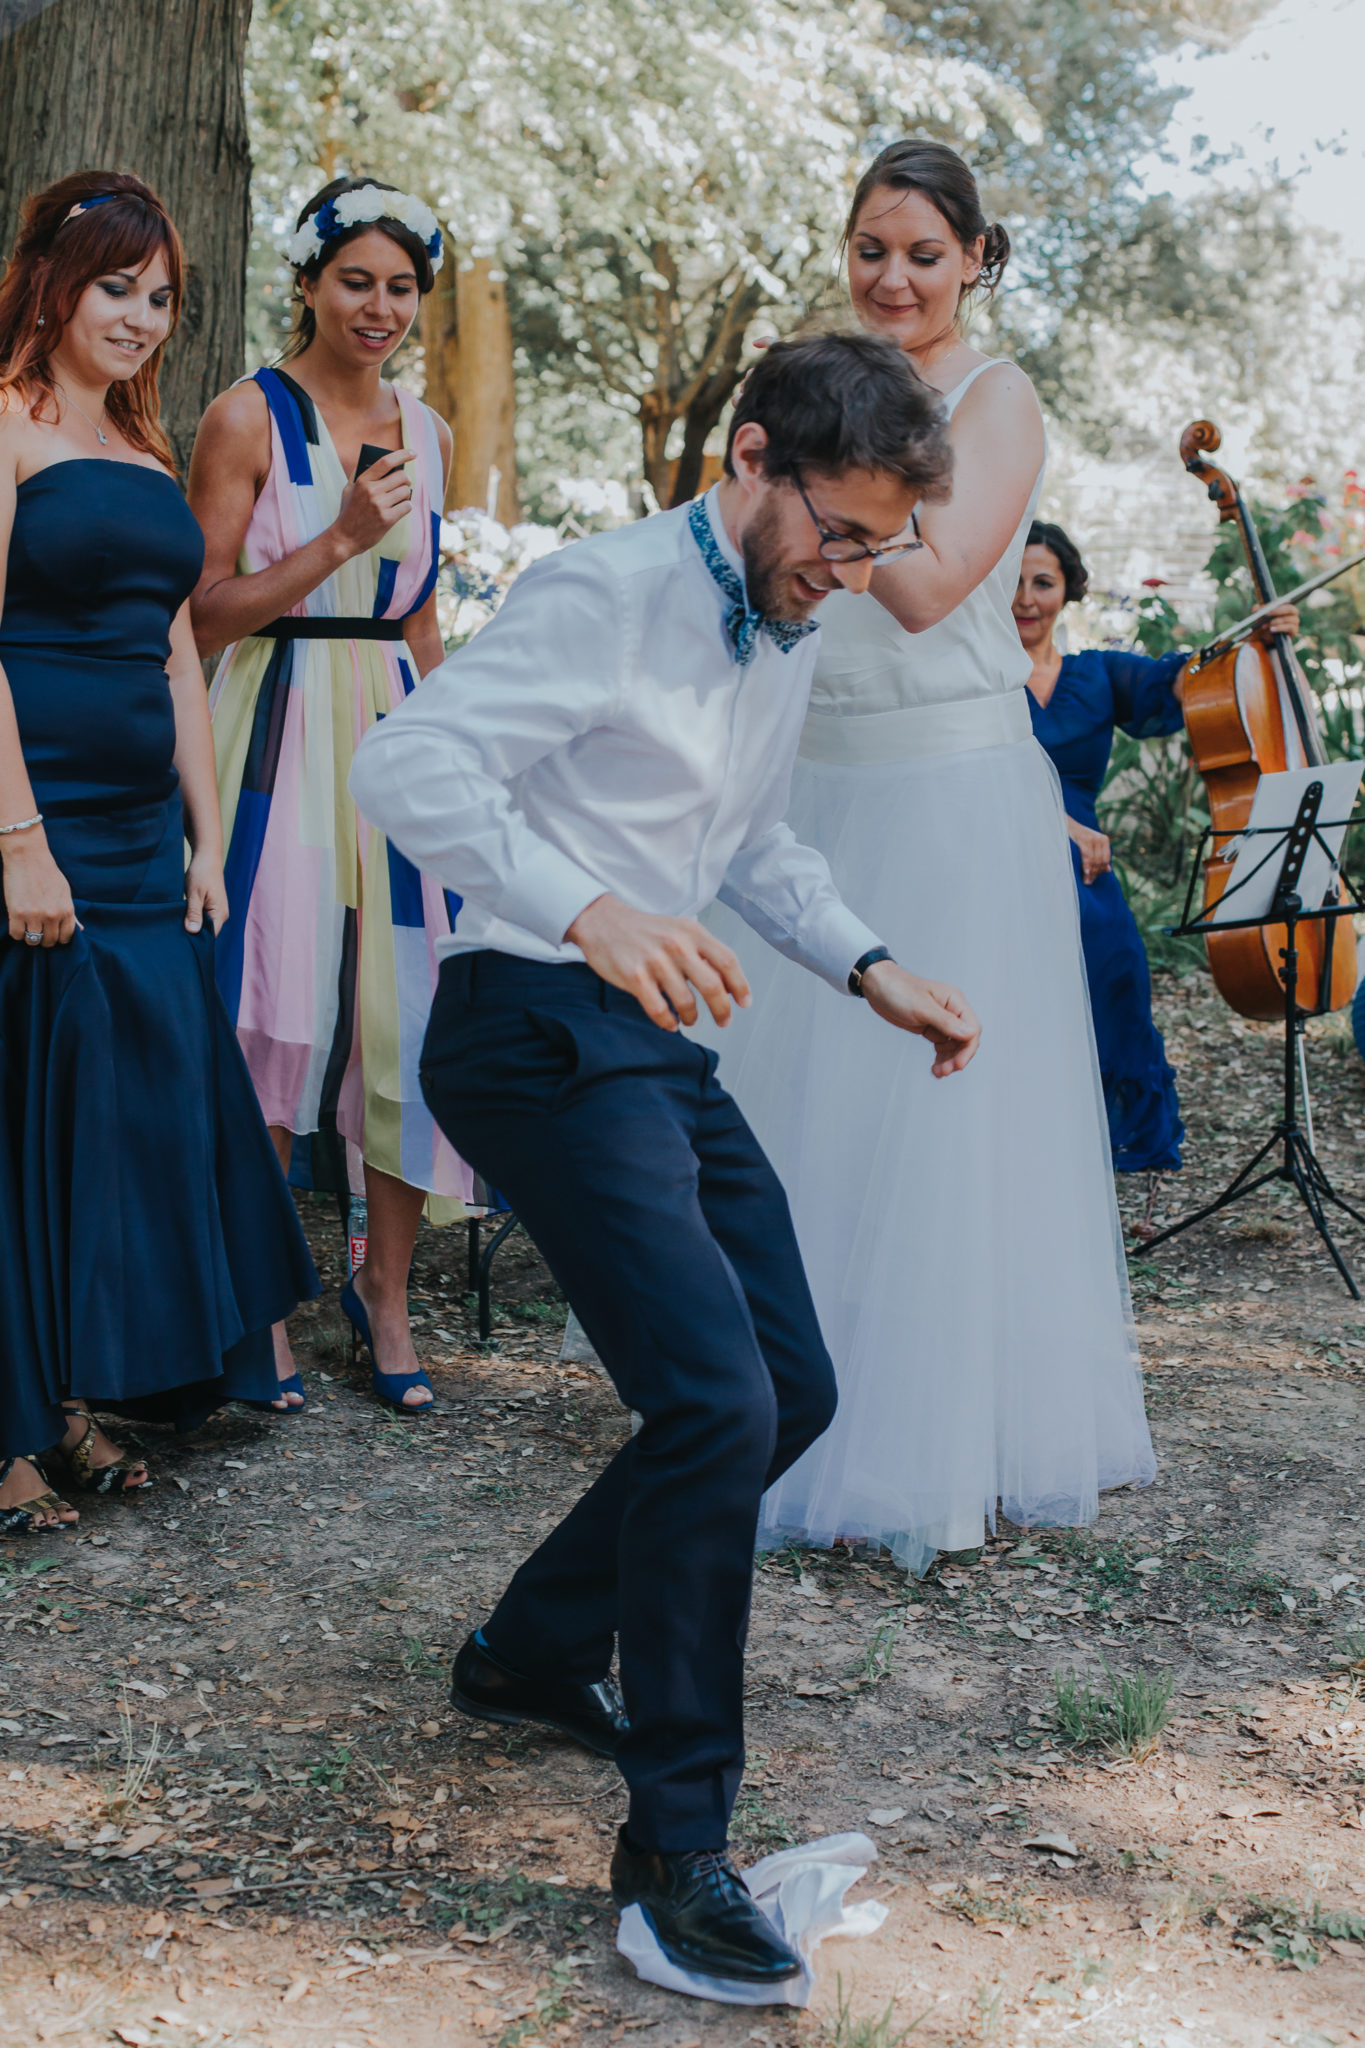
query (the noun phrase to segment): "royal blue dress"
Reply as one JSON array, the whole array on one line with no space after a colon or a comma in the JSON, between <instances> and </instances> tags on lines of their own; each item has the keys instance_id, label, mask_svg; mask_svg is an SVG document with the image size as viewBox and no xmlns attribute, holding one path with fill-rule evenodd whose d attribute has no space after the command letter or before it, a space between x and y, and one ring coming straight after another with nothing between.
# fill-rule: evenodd
<instances>
[{"instance_id":1,"label":"royal blue dress","mask_svg":"<svg viewBox=\"0 0 1365 2048\"><path fill-rule=\"evenodd\" d=\"M0 1242L6 1250L0 1296L0 1456L43 1451L64 1433L58 1402L78 1394L94 1407L192 1427L226 1399L270 1400L277 1390L269 1326L318 1289L317 1277L214 979L212 930L185 931L184 838L168 662L170 625L201 571L203 536L169 475L126 461L60 461L19 484L0 625L0 657L14 702L25 760L53 856L67 878L82 928L68 945L43 951L9 939L0 904Z\"/></svg>"},{"instance_id":2,"label":"royal blue dress","mask_svg":"<svg viewBox=\"0 0 1365 2048\"><path fill-rule=\"evenodd\" d=\"M1141 936L1116 876L1110 871L1085 885L1077 846L1070 845L1079 899L1082 942L1115 1168L1121 1171L1179 1168L1183 1131L1174 1075L1152 1015L1150 973ZM1179 731L1184 719L1172 687L1188 657L1178 653L1155 659L1127 652L1090 650L1063 658L1054 690L1045 707L1028 693L1034 733L1058 770L1068 817L1097 831L1096 802L1106 773L1116 726L1137 739Z\"/></svg>"}]
</instances>

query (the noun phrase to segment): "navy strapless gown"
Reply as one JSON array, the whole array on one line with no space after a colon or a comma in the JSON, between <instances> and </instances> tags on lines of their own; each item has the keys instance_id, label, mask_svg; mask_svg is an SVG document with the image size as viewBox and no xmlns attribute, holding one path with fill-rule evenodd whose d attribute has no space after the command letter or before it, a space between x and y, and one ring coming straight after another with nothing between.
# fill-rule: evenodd
<instances>
[{"instance_id":1,"label":"navy strapless gown","mask_svg":"<svg viewBox=\"0 0 1365 2048\"><path fill-rule=\"evenodd\" d=\"M240 1052L215 987L212 933L184 930L184 839L167 662L170 624L201 570L203 538L176 485L165 473L124 461L85 460L54 464L19 485L0 629L0 652L47 841L70 886L82 928L67 947L32 949L0 933L0 1453L42 1451L62 1435L59 1399L79 1394L96 1407L192 1427L226 1399L272 1399L276 1383L268 1328L319 1285Z\"/></svg>"},{"instance_id":2,"label":"navy strapless gown","mask_svg":"<svg viewBox=\"0 0 1365 2048\"><path fill-rule=\"evenodd\" d=\"M1179 1168L1183 1134L1175 1078L1152 1015L1150 973L1141 934L1116 876L1111 871L1084 885L1078 847L1071 848L1078 892L1082 942L1114 1163L1119 1171ZM1105 778L1116 726L1138 739L1179 731L1184 716L1171 688L1187 657L1179 653L1157 659L1109 649L1064 656L1057 681L1046 707L1028 694L1035 737L1048 753L1060 776L1067 816L1097 830L1096 802Z\"/></svg>"}]
</instances>

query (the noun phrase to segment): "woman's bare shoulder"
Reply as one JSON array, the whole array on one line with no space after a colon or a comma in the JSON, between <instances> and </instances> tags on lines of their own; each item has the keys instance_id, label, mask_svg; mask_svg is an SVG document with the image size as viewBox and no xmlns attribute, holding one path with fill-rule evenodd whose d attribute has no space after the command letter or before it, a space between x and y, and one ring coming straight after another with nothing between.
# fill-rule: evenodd
<instances>
[{"instance_id":1,"label":"woman's bare shoulder","mask_svg":"<svg viewBox=\"0 0 1365 2048\"><path fill-rule=\"evenodd\" d=\"M201 435L207 431L214 439L232 436L259 435L268 432L269 410L264 392L255 378L248 378L231 386L211 401L202 418L199 430Z\"/></svg>"},{"instance_id":2,"label":"woman's bare shoulder","mask_svg":"<svg viewBox=\"0 0 1365 2048\"><path fill-rule=\"evenodd\" d=\"M443 462L448 469L453 453L453 432L443 416L428 406L426 409L435 428Z\"/></svg>"},{"instance_id":3,"label":"woman's bare shoulder","mask_svg":"<svg viewBox=\"0 0 1365 2048\"><path fill-rule=\"evenodd\" d=\"M258 492L270 471L272 455L269 409L264 392L253 378L234 385L214 399L207 408L197 430L191 467L190 486L192 499L207 481L216 485L235 475L244 482L249 477Z\"/></svg>"},{"instance_id":4,"label":"woman's bare shoulder","mask_svg":"<svg viewBox=\"0 0 1365 2048\"><path fill-rule=\"evenodd\" d=\"M0 392L0 466L11 482L16 480L21 470L42 466L42 443L43 427L34 420L30 401L19 389L11 387Z\"/></svg>"},{"instance_id":5,"label":"woman's bare shoulder","mask_svg":"<svg viewBox=\"0 0 1365 2048\"><path fill-rule=\"evenodd\" d=\"M1017 418L1041 418L1041 408L1033 385L1019 365L1007 359L996 359L976 377L971 389L964 394L958 411L964 415L1007 415Z\"/></svg>"}]
</instances>

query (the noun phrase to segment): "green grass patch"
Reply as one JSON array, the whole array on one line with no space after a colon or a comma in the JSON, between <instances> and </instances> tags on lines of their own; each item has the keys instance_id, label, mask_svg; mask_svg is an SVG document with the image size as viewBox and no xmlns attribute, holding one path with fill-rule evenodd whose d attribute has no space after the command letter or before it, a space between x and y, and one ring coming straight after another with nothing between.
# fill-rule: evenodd
<instances>
[{"instance_id":1,"label":"green grass patch","mask_svg":"<svg viewBox=\"0 0 1365 2048\"><path fill-rule=\"evenodd\" d=\"M889 1615L879 1621L860 1659L850 1667L848 1675L856 1680L860 1686L869 1687L876 1685L891 1675L894 1665L894 1651L900 1632L900 1624L897 1616Z\"/></svg>"},{"instance_id":2,"label":"green grass patch","mask_svg":"<svg viewBox=\"0 0 1365 2048\"><path fill-rule=\"evenodd\" d=\"M1114 1755L1140 1758L1150 1753L1170 1719L1174 1677L1168 1672L1153 1676L1118 1674L1105 1662L1105 1686L1097 1687L1070 1674L1054 1674L1054 1700L1051 1717L1059 1739L1075 1746L1099 1746Z\"/></svg>"},{"instance_id":3,"label":"green grass patch","mask_svg":"<svg viewBox=\"0 0 1365 2048\"><path fill-rule=\"evenodd\" d=\"M1332 1940L1365 1943L1365 1919L1353 1913L1328 1911L1311 1898L1301 1903L1283 1899L1269 1901L1251 1896L1234 1935L1235 1945L1267 1954L1276 1962L1306 1972L1322 1960L1322 1942Z\"/></svg>"},{"instance_id":4,"label":"green grass patch","mask_svg":"<svg viewBox=\"0 0 1365 2048\"><path fill-rule=\"evenodd\" d=\"M929 2015L932 2006L903 2026L896 2026L893 2000L880 2015L855 2016L850 1997L845 1995L841 1976L836 1981L836 2014L826 2025L825 2038L828 2048L902 2048Z\"/></svg>"},{"instance_id":5,"label":"green grass patch","mask_svg":"<svg viewBox=\"0 0 1365 2048\"><path fill-rule=\"evenodd\" d=\"M1023 1891L1003 1893L966 1885L943 1900L945 1905L975 1925L1002 1924L1026 1928L1032 1926L1037 1918L1037 1899L1030 1893Z\"/></svg>"},{"instance_id":6,"label":"green grass patch","mask_svg":"<svg viewBox=\"0 0 1365 2048\"><path fill-rule=\"evenodd\" d=\"M742 1846L761 1855L794 1845L796 1838L790 1825L757 1787L741 1788L732 1816L732 1833Z\"/></svg>"}]
</instances>

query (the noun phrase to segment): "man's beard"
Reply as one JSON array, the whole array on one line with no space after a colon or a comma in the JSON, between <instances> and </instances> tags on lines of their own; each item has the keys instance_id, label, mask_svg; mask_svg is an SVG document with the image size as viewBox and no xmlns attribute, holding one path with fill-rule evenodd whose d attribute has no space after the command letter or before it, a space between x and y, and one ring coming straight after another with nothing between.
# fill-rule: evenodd
<instances>
[{"instance_id":1,"label":"man's beard","mask_svg":"<svg viewBox=\"0 0 1365 2048\"><path fill-rule=\"evenodd\" d=\"M770 495L760 507L746 529L742 545L746 592L750 608L775 621L798 624L807 623L816 609L815 605L802 605L796 597L790 580L797 565L784 563L780 557L777 535L781 520L780 508Z\"/></svg>"}]
</instances>

